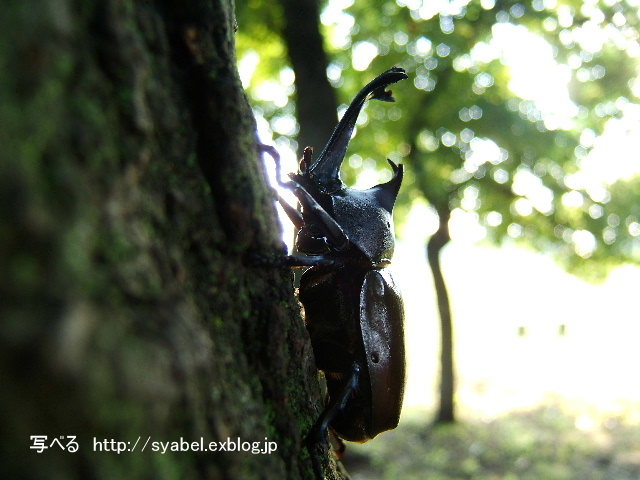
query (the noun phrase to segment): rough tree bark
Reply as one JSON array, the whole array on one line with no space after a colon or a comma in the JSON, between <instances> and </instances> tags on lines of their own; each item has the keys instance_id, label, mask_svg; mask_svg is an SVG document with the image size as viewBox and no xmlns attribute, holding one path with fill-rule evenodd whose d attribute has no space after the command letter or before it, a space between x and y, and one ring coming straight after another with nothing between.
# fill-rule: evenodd
<instances>
[{"instance_id":1,"label":"rough tree bark","mask_svg":"<svg viewBox=\"0 0 640 480\"><path fill-rule=\"evenodd\" d=\"M284 252L277 230L272 195L266 184L255 141L254 122L235 69L233 8L229 0L177 2L164 0L134 1L27 0L0 5L0 239L0 373L3 383L0 393L0 478L206 478L210 479L313 478L311 462L301 439L319 413L320 396L312 352L293 294L289 271L256 266L249 260L257 253ZM169 451L165 454L140 449L150 436L150 442L235 440L278 443L275 453ZM62 446L74 435L80 449L73 454L55 445L39 454L31 448L31 435L47 435L46 445L63 435ZM131 449L140 436L135 452L94 451L99 440L123 441Z\"/></svg>"}]
</instances>

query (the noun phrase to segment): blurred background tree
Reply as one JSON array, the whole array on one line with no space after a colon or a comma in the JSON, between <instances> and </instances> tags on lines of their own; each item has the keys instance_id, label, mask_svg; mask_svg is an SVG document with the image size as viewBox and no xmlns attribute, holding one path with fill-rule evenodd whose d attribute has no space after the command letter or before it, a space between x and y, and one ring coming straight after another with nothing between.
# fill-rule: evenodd
<instances>
[{"instance_id":1,"label":"blurred background tree","mask_svg":"<svg viewBox=\"0 0 640 480\"><path fill-rule=\"evenodd\" d=\"M326 75L344 108L356 92L377 74L394 65L404 67L414 82L395 85L397 105L371 104L361 115L357 126L367 126L367 135L354 137L342 172L346 183L369 186L387 179L390 173L383 160L388 157L409 165L395 218L401 227L412 205L426 202L433 230L427 248L442 321L440 399L436 422L450 422L455 420L455 389L452 318L445 281L440 268L440 253L451 239L450 230L498 244L509 241L552 254L565 269L590 280L602 279L613 266L640 261L640 168L636 152L640 142L638 2L536 0L532 2L391 0L304 2L292 10L287 0L277 3L249 0L238 2L238 40L241 75L254 103L258 123L281 151L300 151L296 139L321 149L337 119L325 120L334 113L334 92L320 87ZM300 56L301 38L315 38L322 34L325 54L316 47Z\"/></svg>"}]
</instances>

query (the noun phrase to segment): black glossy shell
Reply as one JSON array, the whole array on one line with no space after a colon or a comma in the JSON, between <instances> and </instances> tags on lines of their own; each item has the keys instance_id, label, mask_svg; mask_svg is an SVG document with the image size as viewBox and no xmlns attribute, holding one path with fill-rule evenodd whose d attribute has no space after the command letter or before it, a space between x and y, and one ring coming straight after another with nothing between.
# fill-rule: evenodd
<instances>
[{"instance_id":1,"label":"black glossy shell","mask_svg":"<svg viewBox=\"0 0 640 480\"><path fill-rule=\"evenodd\" d=\"M332 428L345 440L362 442L373 438L381 432L395 428L398 422L403 400L405 375L404 330L404 312L401 298L389 272L382 270L369 270L348 268L335 271L322 271L312 267L301 278L300 299L305 309L305 316L312 343L317 365L325 374L330 399L337 396L343 391L353 360L361 366L361 373L356 394L347 403L346 407L331 423Z\"/></svg>"}]
</instances>

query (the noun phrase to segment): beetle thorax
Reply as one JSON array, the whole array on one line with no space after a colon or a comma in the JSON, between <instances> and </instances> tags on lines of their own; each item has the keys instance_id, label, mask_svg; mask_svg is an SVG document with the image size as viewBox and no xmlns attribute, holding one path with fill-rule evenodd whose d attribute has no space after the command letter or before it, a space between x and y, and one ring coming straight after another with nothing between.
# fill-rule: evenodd
<instances>
[{"instance_id":1,"label":"beetle thorax","mask_svg":"<svg viewBox=\"0 0 640 480\"><path fill-rule=\"evenodd\" d=\"M354 245L374 264L391 260L395 244L394 232L392 216L387 210L381 208L371 190L361 190L345 188L342 194L332 196L333 216L342 227L349 238L350 242Z\"/></svg>"}]
</instances>

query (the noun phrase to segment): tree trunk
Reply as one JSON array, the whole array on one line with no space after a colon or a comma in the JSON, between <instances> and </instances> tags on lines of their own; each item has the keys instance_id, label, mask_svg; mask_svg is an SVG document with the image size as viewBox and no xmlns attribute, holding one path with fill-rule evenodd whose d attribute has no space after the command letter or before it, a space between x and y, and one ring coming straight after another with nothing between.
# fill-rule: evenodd
<instances>
[{"instance_id":1,"label":"tree trunk","mask_svg":"<svg viewBox=\"0 0 640 480\"><path fill-rule=\"evenodd\" d=\"M441 344L440 361L441 365L440 380L440 398L439 407L434 423L450 423L455 421L455 403L454 399L455 389L454 345L452 321L450 303L447 289L441 269L440 258L441 252L445 245L450 241L450 237L448 225L450 217L450 212L448 207L438 208L439 222L439 227L435 234L429 240L427 246L427 254L434 281L437 297L441 328Z\"/></svg>"},{"instance_id":2,"label":"tree trunk","mask_svg":"<svg viewBox=\"0 0 640 480\"><path fill-rule=\"evenodd\" d=\"M321 401L313 355L287 270L255 266L254 255L283 254L272 200L256 147L254 122L235 68L233 6L225 0L132 2L128 0L28 2L4 2L0 8L0 143L0 362L1 478L173 478L196 479L313 478L311 460L301 440L320 412ZM185 442L225 442L225 451L185 451L185 444ZM277 446L272 454L239 453L239 448ZM34 448L34 435L46 436L41 454ZM338 478L331 464L328 478Z\"/></svg>"},{"instance_id":3,"label":"tree trunk","mask_svg":"<svg viewBox=\"0 0 640 480\"><path fill-rule=\"evenodd\" d=\"M327 78L326 71L328 62L323 43L324 42L320 29L320 9L318 0L280 0L283 8L285 20L282 34L285 41L296 79L296 98L297 116L300 128L298 139L300 151L309 145L315 148L315 158L320 154L337 123L337 103L335 93Z\"/></svg>"}]
</instances>

